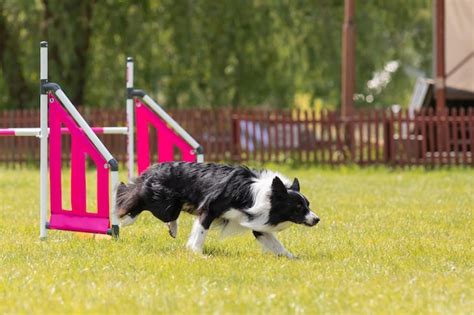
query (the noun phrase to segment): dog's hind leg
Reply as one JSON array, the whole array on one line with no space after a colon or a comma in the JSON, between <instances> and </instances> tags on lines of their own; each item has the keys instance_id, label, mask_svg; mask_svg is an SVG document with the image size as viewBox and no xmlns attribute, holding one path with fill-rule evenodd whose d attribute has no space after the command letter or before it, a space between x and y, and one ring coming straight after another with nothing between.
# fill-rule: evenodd
<instances>
[{"instance_id":1,"label":"dog's hind leg","mask_svg":"<svg viewBox=\"0 0 474 315\"><path fill-rule=\"evenodd\" d=\"M253 233L256 239L262 246L264 251L268 251L273 253L279 256L285 256L289 258L297 258L287 250L279 241L275 236L274 233L253 231Z\"/></svg>"},{"instance_id":2,"label":"dog's hind leg","mask_svg":"<svg viewBox=\"0 0 474 315\"><path fill-rule=\"evenodd\" d=\"M204 242L208 231L213 221L221 215L224 211L224 210L229 208L228 201L224 200L218 200L209 204L209 207L203 207L200 212L200 216L195 220L190 237L187 242L186 247L195 253L202 254Z\"/></svg>"},{"instance_id":3,"label":"dog's hind leg","mask_svg":"<svg viewBox=\"0 0 474 315\"><path fill-rule=\"evenodd\" d=\"M128 226L134 224L138 217L138 215L132 216L134 215L128 214L120 218L120 226L123 227Z\"/></svg>"},{"instance_id":4,"label":"dog's hind leg","mask_svg":"<svg viewBox=\"0 0 474 315\"><path fill-rule=\"evenodd\" d=\"M177 236L178 225L178 221L177 220L175 220L173 221L166 223L167 227L168 226L169 231L169 235L174 238L178 237Z\"/></svg>"}]
</instances>

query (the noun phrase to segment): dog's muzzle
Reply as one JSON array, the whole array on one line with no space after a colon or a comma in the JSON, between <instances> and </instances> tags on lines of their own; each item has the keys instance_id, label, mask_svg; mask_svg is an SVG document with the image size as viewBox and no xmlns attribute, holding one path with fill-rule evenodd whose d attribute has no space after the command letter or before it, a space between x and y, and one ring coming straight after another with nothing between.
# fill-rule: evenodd
<instances>
[{"instance_id":1,"label":"dog's muzzle","mask_svg":"<svg viewBox=\"0 0 474 315\"><path fill-rule=\"evenodd\" d=\"M309 212L305 217L305 219L303 223L304 224L307 226L315 226L320 220L320 219L317 215L312 212Z\"/></svg>"}]
</instances>

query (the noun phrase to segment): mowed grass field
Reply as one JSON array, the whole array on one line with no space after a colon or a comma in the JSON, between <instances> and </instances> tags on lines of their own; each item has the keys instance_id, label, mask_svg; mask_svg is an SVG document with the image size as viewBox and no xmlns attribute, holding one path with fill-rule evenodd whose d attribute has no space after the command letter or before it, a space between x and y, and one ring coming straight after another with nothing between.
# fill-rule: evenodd
<instances>
[{"instance_id":1,"label":"mowed grass field","mask_svg":"<svg viewBox=\"0 0 474 315\"><path fill-rule=\"evenodd\" d=\"M474 310L473 244L474 172L471 168L433 171L343 168L333 170L321 168L270 166L290 177L298 177L314 211L322 218L320 223L315 229L296 225L278 234L280 241L300 259L291 260L262 253L251 233L221 241L217 231L211 232L205 245L206 258L187 253L184 246L191 227L192 217L182 213L177 240L169 238L165 225L146 213L132 226L122 230L119 241L87 238L68 232L50 231L48 241L38 240L38 171L34 169L12 170L0 169L0 314L68 314L72 313L109 314L239 314L309 314L372 313L395 314L405 313L424 314L472 314Z\"/></svg>"}]
</instances>

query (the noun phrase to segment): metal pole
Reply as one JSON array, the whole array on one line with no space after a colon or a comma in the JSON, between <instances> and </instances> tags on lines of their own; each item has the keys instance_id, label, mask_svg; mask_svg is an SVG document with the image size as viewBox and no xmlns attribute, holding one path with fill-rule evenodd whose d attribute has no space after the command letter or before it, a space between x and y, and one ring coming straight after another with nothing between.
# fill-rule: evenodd
<instances>
[{"instance_id":1,"label":"metal pole","mask_svg":"<svg viewBox=\"0 0 474 315\"><path fill-rule=\"evenodd\" d=\"M445 70L445 0L436 0L436 78L435 82L436 90L436 109L438 113L442 113L446 108L446 96L445 77L446 79Z\"/></svg>"},{"instance_id":2,"label":"metal pole","mask_svg":"<svg viewBox=\"0 0 474 315\"><path fill-rule=\"evenodd\" d=\"M342 51L342 72L341 107L341 113L344 118L353 115L353 96L355 88L355 23L354 19L355 9L355 0L345 0L344 21L343 28Z\"/></svg>"},{"instance_id":3,"label":"metal pole","mask_svg":"<svg viewBox=\"0 0 474 315\"><path fill-rule=\"evenodd\" d=\"M116 198L117 190L119 183L119 178L118 171L111 171L111 178L110 197L111 202L110 211L110 219L112 231L112 235L114 238L118 238L119 234L119 221L117 213L116 204Z\"/></svg>"},{"instance_id":4,"label":"metal pole","mask_svg":"<svg viewBox=\"0 0 474 315\"><path fill-rule=\"evenodd\" d=\"M47 92L42 88L43 84L47 83L48 77L48 43L43 40L40 44L40 88L41 92L40 99L40 126L41 130L40 135L40 239L43 239L47 237L47 231L46 227L48 203L48 178L47 180L48 172L48 99Z\"/></svg>"},{"instance_id":5,"label":"metal pole","mask_svg":"<svg viewBox=\"0 0 474 315\"><path fill-rule=\"evenodd\" d=\"M441 117L446 114L446 96L445 77L446 79L445 70L445 0L436 0L436 78L435 82L436 96L436 114L439 116L438 121L439 121L437 129L437 141L438 147L437 149L440 155L440 159L447 156L449 149L447 143L448 139L447 138L449 133L447 119L445 124Z\"/></svg>"},{"instance_id":6,"label":"metal pole","mask_svg":"<svg viewBox=\"0 0 474 315\"><path fill-rule=\"evenodd\" d=\"M355 87L355 21L354 17L355 13L355 0L345 0L344 16L342 45L341 60L342 69L341 88L341 115L344 122L345 130L344 134L345 142L349 150L351 158L355 158L354 133L352 119L354 112L354 107L353 98Z\"/></svg>"},{"instance_id":7,"label":"metal pole","mask_svg":"<svg viewBox=\"0 0 474 315\"><path fill-rule=\"evenodd\" d=\"M132 94L134 82L134 65L133 58L129 57L128 56L126 66L126 86L127 90L126 111L127 115L128 135L127 144L128 166L128 176L129 182L134 175L134 113L133 98Z\"/></svg>"}]
</instances>

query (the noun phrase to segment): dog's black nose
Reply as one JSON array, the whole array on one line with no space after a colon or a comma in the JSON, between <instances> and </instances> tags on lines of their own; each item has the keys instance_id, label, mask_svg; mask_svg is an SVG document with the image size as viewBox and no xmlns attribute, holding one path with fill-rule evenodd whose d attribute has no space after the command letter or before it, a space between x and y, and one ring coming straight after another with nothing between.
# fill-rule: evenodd
<instances>
[{"instance_id":1,"label":"dog's black nose","mask_svg":"<svg viewBox=\"0 0 474 315\"><path fill-rule=\"evenodd\" d=\"M320 220L321 219L314 214L312 213L309 215L308 215L302 223L307 226L315 226Z\"/></svg>"}]
</instances>

